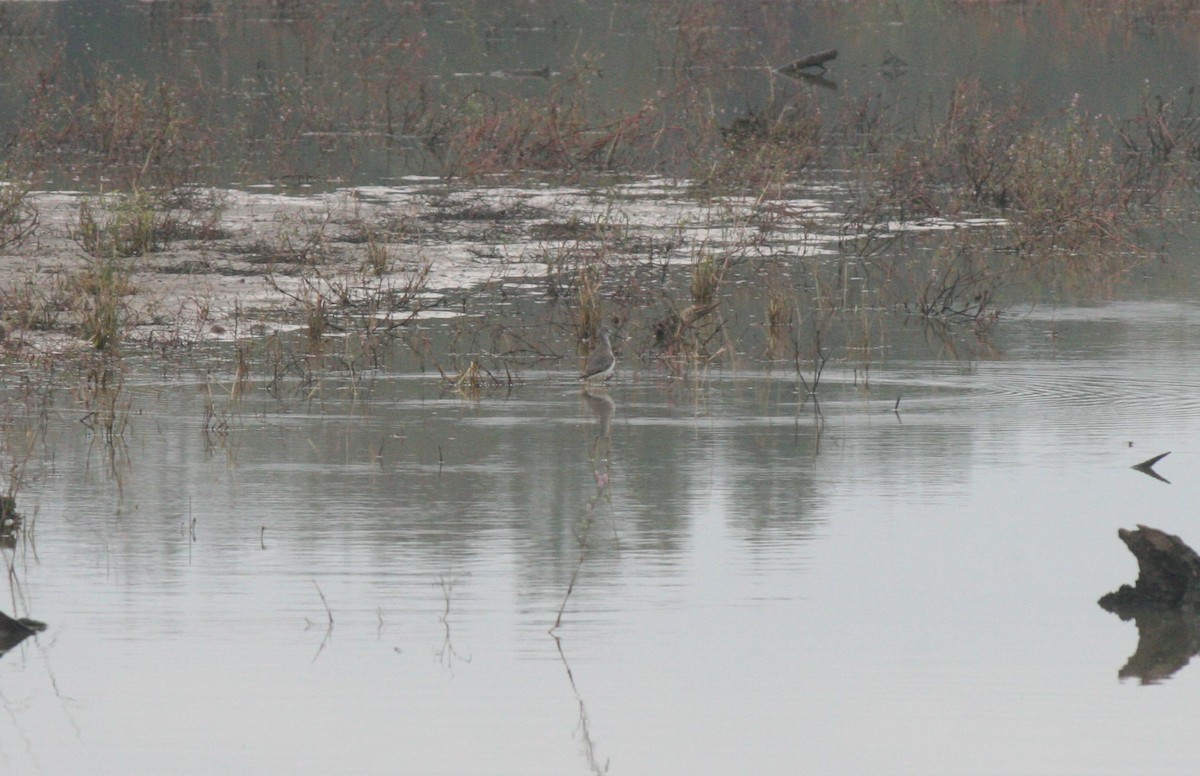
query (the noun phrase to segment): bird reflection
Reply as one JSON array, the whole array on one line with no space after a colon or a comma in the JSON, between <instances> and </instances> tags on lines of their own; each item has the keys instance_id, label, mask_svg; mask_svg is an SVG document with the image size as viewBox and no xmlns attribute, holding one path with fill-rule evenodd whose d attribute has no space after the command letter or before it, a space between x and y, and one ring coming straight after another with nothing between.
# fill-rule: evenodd
<instances>
[{"instance_id":1,"label":"bird reflection","mask_svg":"<svg viewBox=\"0 0 1200 776\"><path fill-rule=\"evenodd\" d=\"M608 395L607 391L584 388L583 397L589 408L597 417L600 429L600 436L608 439L611 435L611 422L616 410L616 405L613 399Z\"/></svg>"},{"instance_id":2,"label":"bird reflection","mask_svg":"<svg viewBox=\"0 0 1200 776\"><path fill-rule=\"evenodd\" d=\"M599 427L591 446L591 456L598 487L602 492L607 485L609 477L608 463L610 452L612 422L616 409L616 404L606 391L585 388L582 395L590 410L596 415Z\"/></svg>"}]
</instances>

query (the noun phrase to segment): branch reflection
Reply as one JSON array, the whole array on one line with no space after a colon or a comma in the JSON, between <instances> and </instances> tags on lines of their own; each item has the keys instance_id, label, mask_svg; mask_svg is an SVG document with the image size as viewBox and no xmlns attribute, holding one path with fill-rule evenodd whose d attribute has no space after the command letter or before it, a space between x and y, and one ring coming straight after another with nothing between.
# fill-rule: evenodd
<instances>
[{"instance_id":1,"label":"branch reflection","mask_svg":"<svg viewBox=\"0 0 1200 776\"><path fill-rule=\"evenodd\" d=\"M561 639L557 636L553 636L560 660L564 668L579 711L578 729L585 757L592 773L598 775L607 773L609 765L607 758L602 763L597 753L596 748L590 732L590 724L586 706L575 680L573 673L562 646Z\"/></svg>"}]
</instances>

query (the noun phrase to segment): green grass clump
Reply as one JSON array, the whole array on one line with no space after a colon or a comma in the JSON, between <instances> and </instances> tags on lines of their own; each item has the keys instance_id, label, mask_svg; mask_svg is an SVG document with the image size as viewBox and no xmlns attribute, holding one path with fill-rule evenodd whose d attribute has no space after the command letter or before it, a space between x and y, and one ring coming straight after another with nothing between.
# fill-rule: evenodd
<instances>
[{"instance_id":1,"label":"green grass clump","mask_svg":"<svg viewBox=\"0 0 1200 776\"><path fill-rule=\"evenodd\" d=\"M97 259L116 258L126 258L148 254L160 248L160 237L164 224L164 216L159 210L153 196L143 190L136 190L118 196L114 204L108 207L102 200L100 211L87 199L81 200L79 208L78 224L72 236L86 253Z\"/></svg>"}]
</instances>

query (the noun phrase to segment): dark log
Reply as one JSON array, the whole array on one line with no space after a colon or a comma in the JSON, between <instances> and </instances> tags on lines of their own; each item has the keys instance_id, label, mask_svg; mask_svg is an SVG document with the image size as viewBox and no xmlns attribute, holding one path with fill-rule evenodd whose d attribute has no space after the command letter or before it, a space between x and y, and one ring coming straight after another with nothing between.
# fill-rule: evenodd
<instances>
[{"instance_id":1,"label":"dark log","mask_svg":"<svg viewBox=\"0 0 1200 776\"><path fill-rule=\"evenodd\" d=\"M825 63L836 58L838 53L837 49L829 49L805 56L779 67L775 68L775 72L785 75L793 76L808 68L818 68L822 72L826 71Z\"/></svg>"},{"instance_id":2,"label":"dark log","mask_svg":"<svg viewBox=\"0 0 1200 776\"><path fill-rule=\"evenodd\" d=\"M1151 605L1162 607L1196 607L1200 602L1200 556L1178 537L1140 524L1135 531L1120 529L1118 535L1138 561L1139 575L1134 586L1125 585L1100 599L1100 605L1112 612L1122 608Z\"/></svg>"}]
</instances>

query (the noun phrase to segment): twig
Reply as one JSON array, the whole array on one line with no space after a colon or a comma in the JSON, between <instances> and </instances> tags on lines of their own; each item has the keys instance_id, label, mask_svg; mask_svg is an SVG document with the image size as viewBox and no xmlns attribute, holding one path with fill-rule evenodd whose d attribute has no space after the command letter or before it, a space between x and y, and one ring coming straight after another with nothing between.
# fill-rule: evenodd
<instances>
[{"instance_id":1,"label":"twig","mask_svg":"<svg viewBox=\"0 0 1200 776\"><path fill-rule=\"evenodd\" d=\"M1132 468L1170 485L1170 481L1155 471L1153 467L1156 463L1171 453L1169 451L1155 456L1140 463L1133 465Z\"/></svg>"},{"instance_id":2,"label":"twig","mask_svg":"<svg viewBox=\"0 0 1200 776\"><path fill-rule=\"evenodd\" d=\"M586 557L586 547L585 551L581 552L580 556L557 614L556 619L549 632L552 636L560 626L566 607Z\"/></svg>"},{"instance_id":3,"label":"twig","mask_svg":"<svg viewBox=\"0 0 1200 776\"><path fill-rule=\"evenodd\" d=\"M321 589L314 579L313 583L316 588L322 602L326 610L330 627L332 627L334 620L331 610Z\"/></svg>"}]
</instances>

